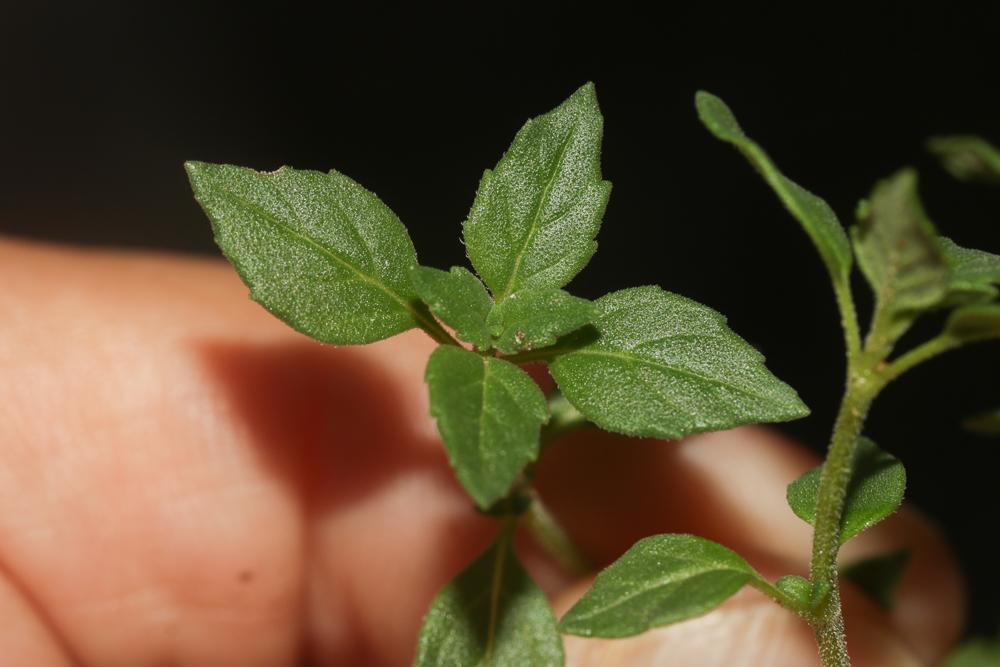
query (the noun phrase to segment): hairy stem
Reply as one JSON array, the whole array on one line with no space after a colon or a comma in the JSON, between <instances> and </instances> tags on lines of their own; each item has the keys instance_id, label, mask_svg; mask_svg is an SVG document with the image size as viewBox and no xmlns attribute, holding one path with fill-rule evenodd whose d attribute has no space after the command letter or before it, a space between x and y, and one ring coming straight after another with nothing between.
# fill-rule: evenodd
<instances>
[{"instance_id":1,"label":"hairy stem","mask_svg":"<svg viewBox=\"0 0 1000 667\"><path fill-rule=\"evenodd\" d=\"M521 520L539 545L550 555L569 573L575 575L582 575L593 571L593 566L585 555L581 552L545 505L535 489L530 489L531 502L529 508L522 516Z\"/></svg>"},{"instance_id":2,"label":"hairy stem","mask_svg":"<svg viewBox=\"0 0 1000 667\"><path fill-rule=\"evenodd\" d=\"M901 355L886 366L878 375L879 388L883 387L907 371L920 364L947 351L954 349L962 345L962 341L947 334L943 333L929 340Z\"/></svg>"},{"instance_id":3,"label":"hairy stem","mask_svg":"<svg viewBox=\"0 0 1000 667\"><path fill-rule=\"evenodd\" d=\"M851 477L851 467L857 441L873 397L870 374L865 368L859 369L851 362L846 390L835 424L827 456L821 474L814 528L813 547L810 567L815 609L814 629L824 667L849 667L838 588L837 556L840 545L841 524L847 490Z\"/></svg>"},{"instance_id":4,"label":"hairy stem","mask_svg":"<svg viewBox=\"0 0 1000 667\"><path fill-rule=\"evenodd\" d=\"M861 339L856 310L848 281L841 282L834 280L834 289L837 303L841 318L842 328L844 332L848 359L853 359L858 357L861 347Z\"/></svg>"}]
</instances>

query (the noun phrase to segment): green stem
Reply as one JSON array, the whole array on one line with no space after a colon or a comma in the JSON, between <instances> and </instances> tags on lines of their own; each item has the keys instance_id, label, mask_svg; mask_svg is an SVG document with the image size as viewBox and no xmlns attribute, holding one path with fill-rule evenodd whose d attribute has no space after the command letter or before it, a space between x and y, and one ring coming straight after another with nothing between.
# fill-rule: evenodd
<instances>
[{"instance_id":1,"label":"green stem","mask_svg":"<svg viewBox=\"0 0 1000 667\"><path fill-rule=\"evenodd\" d=\"M810 571L813 584L815 613L814 628L824 667L849 667L838 589L837 555L839 550L842 517L856 443L874 395L871 389L870 373L865 369L859 369L851 362L847 388L835 424L826 460L822 469L818 494Z\"/></svg>"},{"instance_id":2,"label":"green stem","mask_svg":"<svg viewBox=\"0 0 1000 667\"><path fill-rule=\"evenodd\" d=\"M537 492L533 488L527 491L531 497L531 502L529 508L522 516L521 520L539 545L548 553L569 573L575 575L582 575L592 572L594 568L587 557L578 549L569 536L545 505Z\"/></svg>"},{"instance_id":3,"label":"green stem","mask_svg":"<svg viewBox=\"0 0 1000 667\"><path fill-rule=\"evenodd\" d=\"M856 310L850 288L849 280L840 281L834 279L834 291L841 318L842 328L844 332L848 359L854 359L858 357L861 347L861 340Z\"/></svg>"},{"instance_id":4,"label":"green stem","mask_svg":"<svg viewBox=\"0 0 1000 667\"><path fill-rule=\"evenodd\" d=\"M964 342L947 334L942 333L901 355L890 363L879 370L877 375L878 389L880 389L907 371L924 362L945 352L957 348Z\"/></svg>"}]
</instances>

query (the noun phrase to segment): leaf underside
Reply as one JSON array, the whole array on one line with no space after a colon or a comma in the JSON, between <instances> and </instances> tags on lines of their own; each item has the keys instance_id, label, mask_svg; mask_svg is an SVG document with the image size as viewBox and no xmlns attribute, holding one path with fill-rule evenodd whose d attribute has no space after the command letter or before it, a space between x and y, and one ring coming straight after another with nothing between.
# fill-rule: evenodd
<instances>
[{"instance_id":1,"label":"leaf underside","mask_svg":"<svg viewBox=\"0 0 1000 667\"><path fill-rule=\"evenodd\" d=\"M294 328L320 341L338 344L361 344L377 341L413 327L425 316L418 306L407 273L416 260L414 247L401 221L376 196L342 174L295 170L284 167L273 173L262 173L236 166L190 162L185 165L197 199L212 222L216 241L250 289L252 298Z\"/></svg>"},{"instance_id":2,"label":"leaf underside","mask_svg":"<svg viewBox=\"0 0 1000 667\"><path fill-rule=\"evenodd\" d=\"M421 628L415 662L416 667L463 667L471 664L480 667L522 667L528 665L543 667L560 667L564 664L562 641L556 628L556 622L546 598L518 561L507 539L501 538L445 587L435 598Z\"/></svg>"},{"instance_id":3,"label":"leaf underside","mask_svg":"<svg viewBox=\"0 0 1000 667\"><path fill-rule=\"evenodd\" d=\"M468 217L463 226L464 241L471 263L499 303L521 289L562 288L585 266L596 249L596 237L610 192L610 183L602 180L600 166L600 148L603 130L603 122L592 83L581 88L552 112L528 121L494 170L484 174Z\"/></svg>"},{"instance_id":4,"label":"leaf underside","mask_svg":"<svg viewBox=\"0 0 1000 667\"><path fill-rule=\"evenodd\" d=\"M743 154L775 192L788 211L800 224L815 246L835 283L847 284L852 262L851 246L842 225L829 205L823 200L784 176L761 147L744 133L731 109L719 98L707 92L701 91L696 94L696 107L700 119L709 131L719 139L733 145Z\"/></svg>"},{"instance_id":5,"label":"leaf underside","mask_svg":"<svg viewBox=\"0 0 1000 667\"><path fill-rule=\"evenodd\" d=\"M876 299L876 309L884 312L889 329L885 333L890 340L895 340L921 312L938 305L947 295L950 272L942 245L932 224L925 214L917 194L916 172L911 169L904 169L876 185L869 200L859 207L859 224L851 230L859 266L872 288Z\"/></svg>"},{"instance_id":6,"label":"leaf underside","mask_svg":"<svg viewBox=\"0 0 1000 667\"><path fill-rule=\"evenodd\" d=\"M506 495L517 476L538 455L540 426L548 419L548 408L544 395L531 378L514 364L495 357L486 357L457 346L439 346L431 355L425 372L430 391L431 415L435 417L452 466L460 482L481 508L485 508Z\"/></svg>"},{"instance_id":7,"label":"leaf underside","mask_svg":"<svg viewBox=\"0 0 1000 667\"><path fill-rule=\"evenodd\" d=\"M906 474L902 464L890 454L881 450L869 438L861 437L857 443L852 463L852 473L845 500L841 529L840 541L841 545L857 534L881 521L896 511L902 502L906 484ZM796 515L811 525L814 523L822 469L822 465L809 471L790 484L787 490L788 503Z\"/></svg>"},{"instance_id":8,"label":"leaf underside","mask_svg":"<svg viewBox=\"0 0 1000 667\"><path fill-rule=\"evenodd\" d=\"M559 629L566 633L591 637L624 637L639 634L652 628L682 621L706 613L730 597L757 575L744 559L724 546L696 536L671 534L648 537L639 541L615 562L598 575L592 586L560 621Z\"/></svg>"},{"instance_id":9,"label":"leaf underside","mask_svg":"<svg viewBox=\"0 0 1000 667\"><path fill-rule=\"evenodd\" d=\"M674 438L698 432L724 429L747 423L787 421L805 416L809 411L791 388L774 377L765 367L762 355L726 327L724 316L703 305L649 285L615 292L598 299L594 332L585 329L565 342L568 351L556 357L550 364L551 373L567 399L590 420L604 429L629 435Z\"/></svg>"}]
</instances>

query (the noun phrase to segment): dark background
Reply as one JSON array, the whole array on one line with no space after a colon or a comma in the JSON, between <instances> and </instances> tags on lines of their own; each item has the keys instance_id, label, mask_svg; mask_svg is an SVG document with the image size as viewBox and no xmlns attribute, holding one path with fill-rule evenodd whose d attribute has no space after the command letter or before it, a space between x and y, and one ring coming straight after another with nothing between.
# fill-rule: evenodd
<instances>
[{"instance_id":1,"label":"dark background","mask_svg":"<svg viewBox=\"0 0 1000 667\"><path fill-rule=\"evenodd\" d=\"M828 200L846 224L874 181L909 163L919 167L927 210L943 232L964 245L1000 252L1000 190L956 183L921 148L927 135L976 132L1000 143L1000 13L986 4L918 13L906 3L875 3L863 12L780 12L775 9L673 8L656 13L620 2L595 10L573 3L541 6L497 3L478 9L444 5L347 12L335 4L281 8L234 4L38 2L5 6L0 35L0 233L66 242L216 253L206 220L192 199L181 165L185 159L228 162L269 170L281 165L343 171L377 192L408 225L423 263L443 267L464 262L459 230L483 168L493 166L525 119L551 109L586 80L595 80L606 120L603 168L614 188L595 258L573 286L583 296L653 282L713 306L729 316L731 326L767 354L771 370L798 389L814 415L786 429L820 450L827 439L843 380L843 354L834 301L823 268L804 234L741 157L702 130L693 112L693 92L702 87L723 96L787 174ZM995 630L1000 590L988 541L995 539L1000 441L967 436L956 423L968 414L1000 404L1000 345L981 345L933 362L886 391L876 406L866 431L882 446L902 457L910 474L908 497L944 525L971 576L975 631ZM868 304L867 288L858 283L859 305ZM927 325L912 339L934 333Z\"/></svg>"}]
</instances>

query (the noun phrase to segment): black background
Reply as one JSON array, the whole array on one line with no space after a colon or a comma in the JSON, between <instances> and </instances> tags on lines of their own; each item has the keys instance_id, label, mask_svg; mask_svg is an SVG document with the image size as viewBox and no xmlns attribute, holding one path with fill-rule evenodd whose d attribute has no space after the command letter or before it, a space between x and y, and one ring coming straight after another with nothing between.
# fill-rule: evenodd
<instances>
[{"instance_id":1,"label":"black background","mask_svg":"<svg viewBox=\"0 0 1000 667\"><path fill-rule=\"evenodd\" d=\"M336 4L255 8L248 4L37 3L6 6L0 28L0 233L60 241L215 253L207 222L193 201L181 165L186 158L271 169L285 163L304 168L339 168L379 194L408 225L423 263L443 267L464 262L459 230L483 168L494 165L524 120L552 108L585 81L594 80L606 120L603 169L614 188L595 258L572 287L583 296L650 282L702 301L728 315L731 325L767 355L771 370L798 389L814 415L785 429L820 450L827 437L843 382L843 353L835 306L822 266L806 238L740 156L702 130L693 112L693 92L702 87L722 96L788 175L828 200L846 224L874 181L909 163L919 168L925 205L941 231L964 245L1000 252L1000 191L956 183L921 148L927 135L974 132L1000 142L1000 13L987 3L918 13L907 3L874 3L862 12L677 7L646 10L623 2L588 10L582 4L391 7L348 12ZM975 631L995 629L1000 588L993 571L1000 442L968 436L956 426L962 416L1000 404L1000 346L984 345L935 361L886 391L876 406L866 431L908 465L910 499L943 524L971 575ZM870 297L860 282L856 291L863 311ZM930 322L906 341L934 333Z\"/></svg>"}]
</instances>

